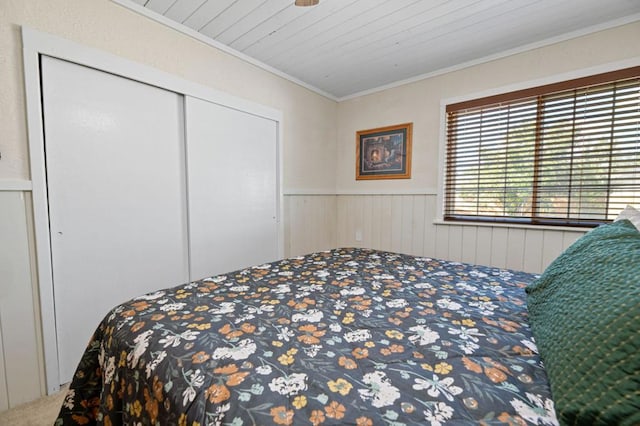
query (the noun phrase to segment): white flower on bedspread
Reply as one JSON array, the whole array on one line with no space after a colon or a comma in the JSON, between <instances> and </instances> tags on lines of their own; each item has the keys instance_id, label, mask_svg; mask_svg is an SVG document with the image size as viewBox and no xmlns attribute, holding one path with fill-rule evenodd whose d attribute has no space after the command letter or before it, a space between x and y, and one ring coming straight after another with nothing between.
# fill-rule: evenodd
<instances>
[{"instance_id":1,"label":"white flower on bedspread","mask_svg":"<svg viewBox=\"0 0 640 426\"><path fill-rule=\"evenodd\" d=\"M433 289L434 287L432 284L428 283L416 283L414 286L414 288L419 289Z\"/></svg>"},{"instance_id":2,"label":"white flower on bedspread","mask_svg":"<svg viewBox=\"0 0 640 426\"><path fill-rule=\"evenodd\" d=\"M289 375L275 378L268 384L271 391L276 392L282 395L289 396L298 394L299 392L307 389L306 378L307 380L307 375L303 373L294 373Z\"/></svg>"},{"instance_id":3,"label":"white flower on bedspread","mask_svg":"<svg viewBox=\"0 0 640 426\"><path fill-rule=\"evenodd\" d=\"M219 307L209 310L210 313L217 314L226 314L234 312L236 304L232 302L224 302L220 303Z\"/></svg>"},{"instance_id":4,"label":"white flower on bedspread","mask_svg":"<svg viewBox=\"0 0 640 426\"><path fill-rule=\"evenodd\" d=\"M277 294L281 294L290 293L291 291L291 287L287 284L279 284L275 287L277 288L272 289L271 291Z\"/></svg>"},{"instance_id":5,"label":"white flower on bedspread","mask_svg":"<svg viewBox=\"0 0 640 426\"><path fill-rule=\"evenodd\" d=\"M255 314L260 315L269 312L273 312L275 308L273 305L261 305L257 307L255 306L248 306L246 309L247 312L251 314Z\"/></svg>"},{"instance_id":6,"label":"white flower on bedspread","mask_svg":"<svg viewBox=\"0 0 640 426\"><path fill-rule=\"evenodd\" d=\"M264 365L262 366L256 367L256 372L259 374L264 375L268 375L272 373L272 367L268 365Z\"/></svg>"},{"instance_id":7,"label":"white flower on bedspread","mask_svg":"<svg viewBox=\"0 0 640 426\"><path fill-rule=\"evenodd\" d=\"M295 336L295 332L288 327L287 328L286 326L281 328L277 335L278 340L283 340L281 341L289 342L291 337Z\"/></svg>"},{"instance_id":8,"label":"white flower on bedspread","mask_svg":"<svg viewBox=\"0 0 640 426\"><path fill-rule=\"evenodd\" d=\"M199 388L204 384L205 378L200 369L198 369L188 377L189 387L186 388L182 395L183 397L183 406L187 407L187 404L193 401L197 393L195 389Z\"/></svg>"},{"instance_id":9,"label":"white flower on bedspread","mask_svg":"<svg viewBox=\"0 0 640 426\"><path fill-rule=\"evenodd\" d=\"M324 316L323 312L317 309L313 309L303 313L297 313L292 316L292 320L294 323L304 321L308 322L315 323L319 322Z\"/></svg>"},{"instance_id":10,"label":"white flower on bedspread","mask_svg":"<svg viewBox=\"0 0 640 426\"><path fill-rule=\"evenodd\" d=\"M478 290L479 289L475 286L464 282L461 282L456 284L456 287L464 291L470 292L472 293Z\"/></svg>"},{"instance_id":11,"label":"white flower on bedspread","mask_svg":"<svg viewBox=\"0 0 640 426\"><path fill-rule=\"evenodd\" d=\"M213 414L207 421L206 426L222 426L226 416L226 412L230 409L231 405L230 402L226 404L217 406L216 410Z\"/></svg>"},{"instance_id":12,"label":"white flower on bedspread","mask_svg":"<svg viewBox=\"0 0 640 426\"><path fill-rule=\"evenodd\" d=\"M237 346L233 347L221 348L217 348L212 355L213 359L223 359L230 358L234 360L242 360L246 359L256 351L257 346L255 342L250 339L245 339L240 341Z\"/></svg>"},{"instance_id":13,"label":"white flower on bedspread","mask_svg":"<svg viewBox=\"0 0 640 426\"><path fill-rule=\"evenodd\" d=\"M491 302L478 301L474 301L469 303L470 306L477 307L483 315L493 315L495 310L498 306Z\"/></svg>"},{"instance_id":14,"label":"white flower on bedspread","mask_svg":"<svg viewBox=\"0 0 640 426\"><path fill-rule=\"evenodd\" d=\"M267 270L271 269L271 265L269 264L264 264L257 266L253 267L253 269L263 270Z\"/></svg>"},{"instance_id":15,"label":"white flower on bedspread","mask_svg":"<svg viewBox=\"0 0 640 426\"><path fill-rule=\"evenodd\" d=\"M195 398L196 394L196 390L192 387L187 387L183 392L182 394L183 398L182 405L186 408L188 404L192 402Z\"/></svg>"},{"instance_id":16,"label":"white flower on bedspread","mask_svg":"<svg viewBox=\"0 0 640 426\"><path fill-rule=\"evenodd\" d=\"M366 329L360 329L351 332L345 333L344 336L345 341L350 343L366 341L372 338L370 331Z\"/></svg>"},{"instance_id":17,"label":"white flower on bedspread","mask_svg":"<svg viewBox=\"0 0 640 426\"><path fill-rule=\"evenodd\" d=\"M322 270L314 272L314 276L315 276L322 279L323 278L325 278L331 275L330 274L327 270Z\"/></svg>"},{"instance_id":18,"label":"white flower on bedspread","mask_svg":"<svg viewBox=\"0 0 640 426\"><path fill-rule=\"evenodd\" d=\"M391 405L400 397L399 389L392 385L388 377L382 371L378 371L366 374L363 378L363 382L368 385L368 389L359 389L358 391L362 399L365 400L371 399L371 403L374 407L379 408Z\"/></svg>"},{"instance_id":19,"label":"white flower on bedspread","mask_svg":"<svg viewBox=\"0 0 640 426\"><path fill-rule=\"evenodd\" d=\"M460 344L459 347L465 354L469 355L474 353L480 347L477 343L468 340Z\"/></svg>"},{"instance_id":20,"label":"white flower on bedspread","mask_svg":"<svg viewBox=\"0 0 640 426\"><path fill-rule=\"evenodd\" d=\"M464 390L460 387L453 385L454 379L453 377L447 377L441 380L439 378L436 374L433 374L433 378L431 380L427 379L426 380L418 378L415 379L415 384L413 385L413 389L418 390L422 390L426 389L429 395L435 398L442 394L448 401L453 401L453 396L460 394Z\"/></svg>"},{"instance_id":21,"label":"white flower on bedspread","mask_svg":"<svg viewBox=\"0 0 640 426\"><path fill-rule=\"evenodd\" d=\"M146 378L150 378L152 373L155 369L162 361L166 357L167 353L166 351L162 351L158 353L158 354L151 362L147 364L146 369Z\"/></svg>"},{"instance_id":22,"label":"white flower on bedspread","mask_svg":"<svg viewBox=\"0 0 640 426\"><path fill-rule=\"evenodd\" d=\"M67 392L63 404L63 406L71 411L74 407L75 391L76 390L72 389Z\"/></svg>"},{"instance_id":23,"label":"white flower on bedspread","mask_svg":"<svg viewBox=\"0 0 640 426\"><path fill-rule=\"evenodd\" d=\"M538 352L537 346L536 345L534 341L530 340L523 339L521 342L524 346L532 351L532 352L537 354Z\"/></svg>"},{"instance_id":24,"label":"white flower on bedspread","mask_svg":"<svg viewBox=\"0 0 640 426\"><path fill-rule=\"evenodd\" d=\"M255 318L255 315L253 314L246 314L236 318L234 321L235 324L238 324L249 321L250 320Z\"/></svg>"},{"instance_id":25,"label":"white flower on bedspread","mask_svg":"<svg viewBox=\"0 0 640 426\"><path fill-rule=\"evenodd\" d=\"M170 346L175 347L179 346L182 340L186 340L188 341L195 340L200 333L199 331L188 330L178 335L172 334L167 336L160 339L158 343L165 345L162 347L166 348Z\"/></svg>"},{"instance_id":26,"label":"white flower on bedspread","mask_svg":"<svg viewBox=\"0 0 640 426\"><path fill-rule=\"evenodd\" d=\"M383 274L385 275L375 275L372 277L376 280L395 280L395 276L387 274Z\"/></svg>"},{"instance_id":27,"label":"white flower on bedspread","mask_svg":"<svg viewBox=\"0 0 640 426\"><path fill-rule=\"evenodd\" d=\"M447 309L457 311L461 309L462 309L462 307L459 303L451 301L449 298L442 298L444 299L440 299L436 302L439 308L443 309Z\"/></svg>"},{"instance_id":28,"label":"white flower on bedspread","mask_svg":"<svg viewBox=\"0 0 640 426\"><path fill-rule=\"evenodd\" d=\"M402 308L408 305L408 302L404 299L400 298L400 299L391 300L386 303L386 306L390 308Z\"/></svg>"},{"instance_id":29,"label":"white flower on bedspread","mask_svg":"<svg viewBox=\"0 0 640 426\"><path fill-rule=\"evenodd\" d=\"M476 270L472 270L468 273L471 277L484 278L488 277L488 275L487 273Z\"/></svg>"},{"instance_id":30,"label":"white flower on bedspread","mask_svg":"<svg viewBox=\"0 0 640 426\"><path fill-rule=\"evenodd\" d=\"M365 289L361 287L354 287L350 288L340 289L340 294L345 297L348 296L352 296L361 295L365 293Z\"/></svg>"},{"instance_id":31,"label":"white flower on bedspread","mask_svg":"<svg viewBox=\"0 0 640 426\"><path fill-rule=\"evenodd\" d=\"M439 339L440 337L439 333L430 329L430 328L422 325L414 326L408 330L416 334L409 336L409 340L413 343L422 346L433 343Z\"/></svg>"},{"instance_id":32,"label":"white flower on bedspread","mask_svg":"<svg viewBox=\"0 0 640 426\"><path fill-rule=\"evenodd\" d=\"M309 357L313 358L316 357L322 348L322 346L320 345L310 345L312 346L303 348L304 353Z\"/></svg>"},{"instance_id":33,"label":"white flower on bedspread","mask_svg":"<svg viewBox=\"0 0 640 426\"><path fill-rule=\"evenodd\" d=\"M135 300L142 300L149 301L153 300L158 299L166 294L166 291L159 291L145 295L140 296L134 299Z\"/></svg>"},{"instance_id":34,"label":"white flower on bedspread","mask_svg":"<svg viewBox=\"0 0 640 426\"><path fill-rule=\"evenodd\" d=\"M448 332L452 335L457 335L463 340L470 340L474 342L478 342L479 340L478 336L484 336L484 334L480 333L477 328L469 328L463 327L457 328L449 327Z\"/></svg>"},{"instance_id":35,"label":"white flower on bedspread","mask_svg":"<svg viewBox=\"0 0 640 426\"><path fill-rule=\"evenodd\" d=\"M539 395L535 395L528 392L525 394L529 400L528 404L524 401L516 399L511 400L510 403L521 417L530 422L537 425L545 425L554 426L559 424L555 416L554 404L552 400L547 398L543 400Z\"/></svg>"},{"instance_id":36,"label":"white flower on bedspread","mask_svg":"<svg viewBox=\"0 0 640 426\"><path fill-rule=\"evenodd\" d=\"M103 367L105 384L110 384L113 378L114 374L116 370L115 360L115 356L111 356L113 357L109 357L107 361L106 366Z\"/></svg>"},{"instance_id":37,"label":"white flower on bedspread","mask_svg":"<svg viewBox=\"0 0 640 426\"><path fill-rule=\"evenodd\" d=\"M183 309L186 305L186 303L182 302L178 302L180 303L171 303L164 305L160 308L161 310L166 312L169 311L179 311Z\"/></svg>"},{"instance_id":38,"label":"white flower on bedspread","mask_svg":"<svg viewBox=\"0 0 640 426\"><path fill-rule=\"evenodd\" d=\"M442 402L438 402L434 404L434 408L423 411L426 420L430 422L431 426L441 426L444 422L452 417L454 411L451 407L446 404Z\"/></svg>"},{"instance_id":39,"label":"white flower on bedspread","mask_svg":"<svg viewBox=\"0 0 640 426\"><path fill-rule=\"evenodd\" d=\"M344 301L339 300L334 303L334 310L341 310L346 309L349 305Z\"/></svg>"},{"instance_id":40,"label":"white flower on bedspread","mask_svg":"<svg viewBox=\"0 0 640 426\"><path fill-rule=\"evenodd\" d=\"M143 333L137 336L134 340L135 345L133 349L127 356L128 365L132 368L136 367L140 358L145 352L149 344L149 340L152 334L153 334L153 330L148 330Z\"/></svg>"}]
</instances>

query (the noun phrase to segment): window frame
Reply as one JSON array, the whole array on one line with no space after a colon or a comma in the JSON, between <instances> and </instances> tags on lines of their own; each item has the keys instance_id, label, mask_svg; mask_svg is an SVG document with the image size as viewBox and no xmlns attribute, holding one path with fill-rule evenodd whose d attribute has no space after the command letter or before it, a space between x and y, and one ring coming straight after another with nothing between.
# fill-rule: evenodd
<instances>
[{"instance_id":1,"label":"window frame","mask_svg":"<svg viewBox=\"0 0 640 426\"><path fill-rule=\"evenodd\" d=\"M585 231L604 223L612 222L609 220L595 220L590 223L583 221L570 222L564 221L556 223L552 220L532 220L533 218L521 220L514 218L508 221L501 217L475 217L471 216L453 219L445 217L447 190L447 173L448 141L447 137L448 125L448 112L454 106L462 106L470 107L547 94L557 91L566 90L613 81L611 77L616 80L621 80L627 78L640 77L640 57L602 65L561 74L554 75L541 79L513 84L484 91L440 100L440 127L438 159L438 176L437 209L434 224L439 225L462 226L480 226L545 230Z\"/></svg>"}]
</instances>

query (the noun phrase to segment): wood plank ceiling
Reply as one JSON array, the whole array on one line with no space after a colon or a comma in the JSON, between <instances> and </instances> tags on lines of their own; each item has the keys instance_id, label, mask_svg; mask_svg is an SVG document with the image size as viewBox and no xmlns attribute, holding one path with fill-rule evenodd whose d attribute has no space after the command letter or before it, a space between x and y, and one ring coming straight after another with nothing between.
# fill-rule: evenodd
<instances>
[{"instance_id":1,"label":"wood plank ceiling","mask_svg":"<svg viewBox=\"0 0 640 426\"><path fill-rule=\"evenodd\" d=\"M341 99L401 81L519 51L629 22L640 20L640 0L321 0L316 7L296 7L293 0L114 0L121 4L164 22L168 19L174 28L211 39L283 73L334 99Z\"/></svg>"}]
</instances>

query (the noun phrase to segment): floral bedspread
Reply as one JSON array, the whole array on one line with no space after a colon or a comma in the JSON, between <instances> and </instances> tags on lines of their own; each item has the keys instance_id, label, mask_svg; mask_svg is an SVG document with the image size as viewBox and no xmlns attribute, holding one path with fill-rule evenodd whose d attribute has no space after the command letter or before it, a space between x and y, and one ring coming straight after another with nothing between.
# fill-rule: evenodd
<instances>
[{"instance_id":1,"label":"floral bedspread","mask_svg":"<svg viewBox=\"0 0 640 426\"><path fill-rule=\"evenodd\" d=\"M534 278L532 274L364 249L338 249L266 264L144 295L112 309L97 329L81 361L55 424L200 425L417 425L472 424L557 425L547 380L527 323L524 286Z\"/></svg>"}]
</instances>

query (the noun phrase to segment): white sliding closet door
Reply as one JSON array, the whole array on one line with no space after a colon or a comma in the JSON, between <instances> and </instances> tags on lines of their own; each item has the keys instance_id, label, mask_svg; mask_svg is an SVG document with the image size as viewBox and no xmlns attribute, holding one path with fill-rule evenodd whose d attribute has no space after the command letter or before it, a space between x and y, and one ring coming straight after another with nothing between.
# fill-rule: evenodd
<instances>
[{"instance_id":1,"label":"white sliding closet door","mask_svg":"<svg viewBox=\"0 0 640 426\"><path fill-rule=\"evenodd\" d=\"M56 328L61 384L69 381L92 332L109 309L124 301L147 292L186 282L188 277L183 97L175 93L62 60L43 57L41 62L47 181L50 221Z\"/></svg>"},{"instance_id":2,"label":"white sliding closet door","mask_svg":"<svg viewBox=\"0 0 640 426\"><path fill-rule=\"evenodd\" d=\"M195 98L186 97L187 163L191 278L196 279L278 259L278 184L277 125L275 121Z\"/></svg>"}]
</instances>

